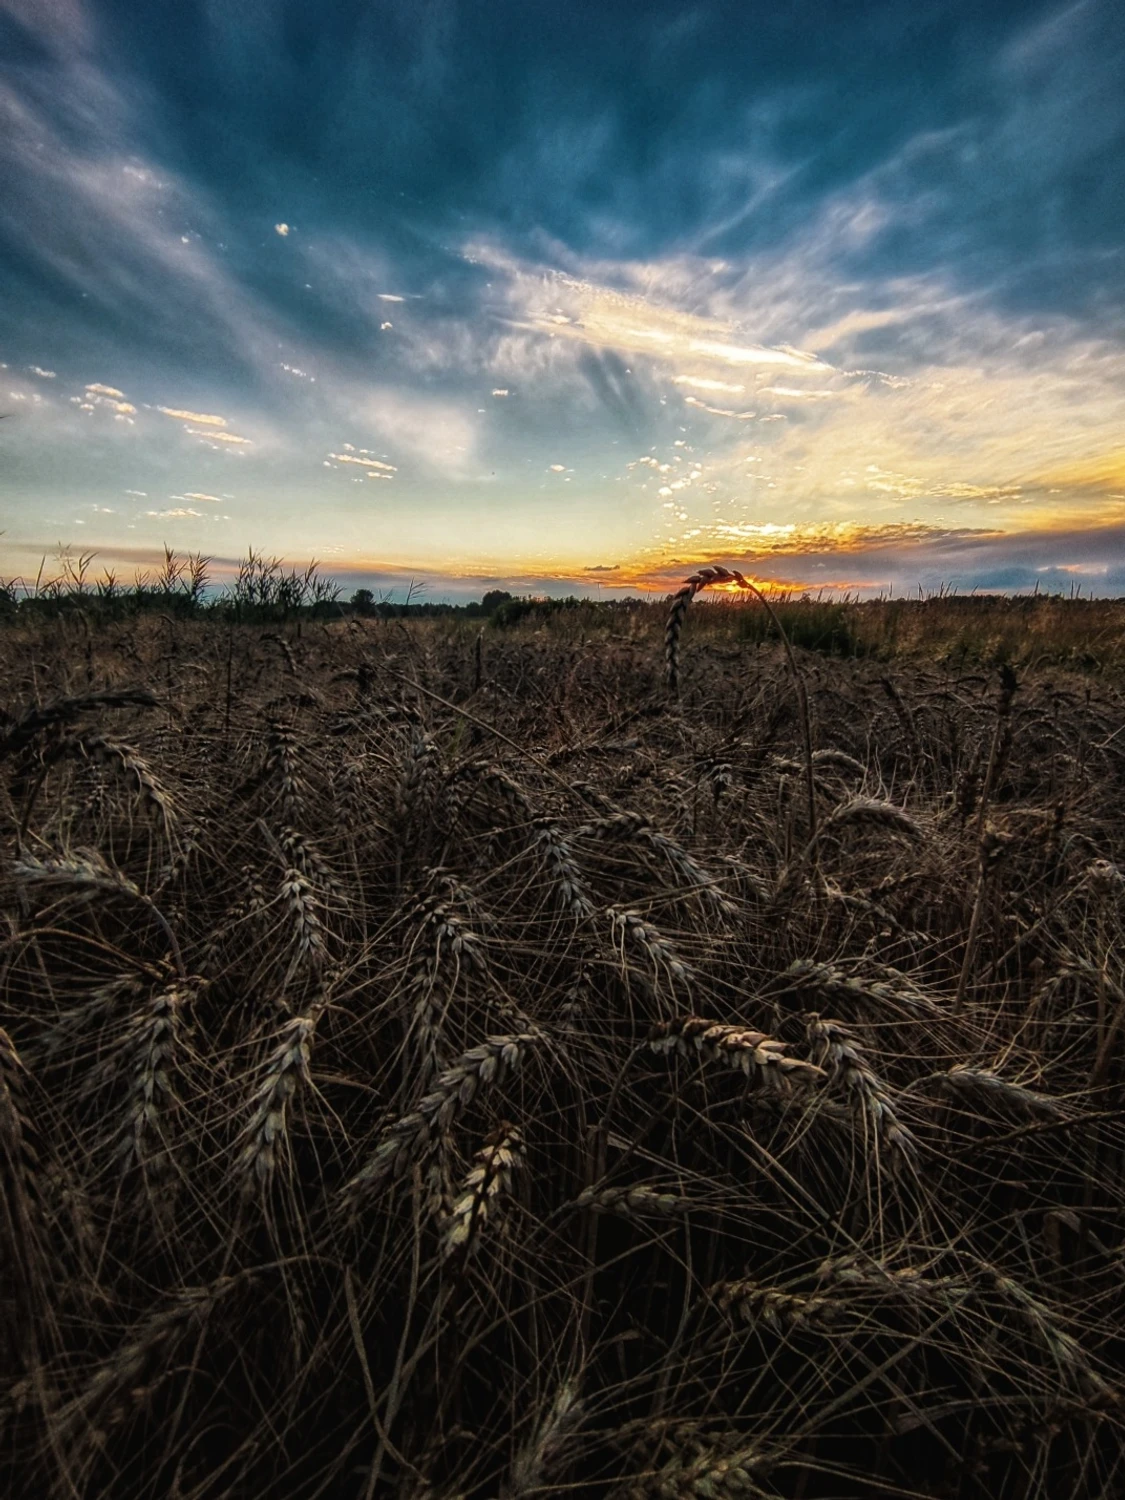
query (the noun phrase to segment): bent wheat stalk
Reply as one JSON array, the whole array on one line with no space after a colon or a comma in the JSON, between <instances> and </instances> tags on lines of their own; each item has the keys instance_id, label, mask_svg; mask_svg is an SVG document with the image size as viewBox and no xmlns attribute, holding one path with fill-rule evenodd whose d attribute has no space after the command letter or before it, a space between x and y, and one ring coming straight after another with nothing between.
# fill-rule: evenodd
<instances>
[{"instance_id":1,"label":"bent wheat stalk","mask_svg":"<svg viewBox=\"0 0 1125 1500\"><path fill-rule=\"evenodd\" d=\"M525 1052L542 1040L536 1031L493 1036L465 1052L438 1077L433 1088L414 1109L383 1132L369 1161L347 1183L341 1193L342 1204L353 1213L388 1179L400 1176L410 1164L422 1158L438 1136L447 1131L458 1113L469 1105L480 1090L501 1082L506 1074L517 1071Z\"/></svg>"},{"instance_id":2,"label":"bent wheat stalk","mask_svg":"<svg viewBox=\"0 0 1125 1500\"><path fill-rule=\"evenodd\" d=\"M146 907L160 926L167 940L181 980L186 982L187 976L179 943L168 921L152 900L133 881L107 862L97 850L87 849L61 854L49 852L41 858L24 851L12 862L12 875L23 884L67 888L91 895L97 892L129 898Z\"/></svg>"},{"instance_id":3,"label":"bent wheat stalk","mask_svg":"<svg viewBox=\"0 0 1125 1500\"><path fill-rule=\"evenodd\" d=\"M689 577L674 596L665 631L665 654L667 687L672 696L679 691L679 642L688 606L699 592L714 584L732 584L753 594L766 610L782 641L798 702L805 762L809 840L815 839L817 822L816 814L814 768L810 715L804 681L788 636L777 613L763 592L740 573L717 564L705 567Z\"/></svg>"},{"instance_id":4,"label":"bent wheat stalk","mask_svg":"<svg viewBox=\"0 0 1125 1500\"><path fill-rule=\"evenodd\" d=\"M723 1061L750 1079L775 1087L783 1087L791 1081L808 1084L822 1077L822 1070L814 1064L787 1055L786 1044L763 1033L742 1026L719 1023L688 1015L654 1025L649 1044L652 1051L660 1053L676 1052L689 1058L693 1051L710 1061Z\"/></svg>"}]
</instances>

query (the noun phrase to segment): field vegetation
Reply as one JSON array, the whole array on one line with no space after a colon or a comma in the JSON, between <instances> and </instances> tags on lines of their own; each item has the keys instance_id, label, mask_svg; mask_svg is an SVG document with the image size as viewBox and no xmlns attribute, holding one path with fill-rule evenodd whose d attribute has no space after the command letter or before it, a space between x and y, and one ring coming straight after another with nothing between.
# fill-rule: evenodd
<instances>
[{"instance_id":1,"label":"field vegetation","mask_svg":"<svg viewBox=\"0 0 1125 1500\"><path fill-rule=\"evenodd\" d=\"M1125 1364L1125 616L1121 604L1077 600L691 601L736 575L705 569L669 603L559 606L405 619L347 607L312 575L289 597L274 592L213 600L187 569L135 607L70 583L33 607L14 590L0 632L0 1490L11 1497L136 1500L484 1500L583 1495L607 1500L923 1496L970 1500L1118 1496L1124 1491L1122 1369Z\"/></svg>"}]
</instances>

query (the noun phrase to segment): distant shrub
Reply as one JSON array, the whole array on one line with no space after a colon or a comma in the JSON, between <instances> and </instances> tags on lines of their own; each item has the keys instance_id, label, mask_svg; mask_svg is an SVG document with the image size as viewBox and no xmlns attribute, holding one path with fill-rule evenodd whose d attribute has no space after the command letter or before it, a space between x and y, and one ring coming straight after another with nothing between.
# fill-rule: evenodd
<instances>
[{"instance_id":1,"label":"distant shrub","mask_svg":"<svg viewBox=\"0 0 1125 1500\"><path fill-rule=\"evenodd\" d=\"M497 628L508 628L528 617L537 616L543 619L548 619L562 611L577 609L585 602L572 597L561 599L514 598L510 596L490 614L489 623Z\"/></svg>"},{"instance_id":2,"label":"distant shrub","mask_svg":"<svg viewBox=\"0 0 1125 1500\"><path fill-rule=\"evenodd\" d=\"M486 615L490 616L502 607L510 602L514 602L515 598L509 591L496 589L485 592L480 603L480 609Z\"/></svg>"}]
</instances>

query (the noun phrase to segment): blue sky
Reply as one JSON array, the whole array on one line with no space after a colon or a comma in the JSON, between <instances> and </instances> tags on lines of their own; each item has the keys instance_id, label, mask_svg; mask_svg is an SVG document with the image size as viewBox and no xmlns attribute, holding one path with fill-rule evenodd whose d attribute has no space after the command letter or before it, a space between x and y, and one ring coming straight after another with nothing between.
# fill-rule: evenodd
<instances>
[{"instance_id":1,"label":"blue sky","mask_svg":"<svg viewBox=\"0 0 1125 1500\"><path fill-rule=\"evenodd\" d=\"M705 559L733 563L763 580L854 589L1081 584L1085 592L1125 592L1125 12L1115 3L686 4L291 0L0 0L0 412L0 568L26 575L61 545L90 551L119 571L145 566L165 543L231 560L251 545L388 589L421 577L433 597L477 594L498 582L543 589L661 587Z\"/></svg>"}]
</instances>

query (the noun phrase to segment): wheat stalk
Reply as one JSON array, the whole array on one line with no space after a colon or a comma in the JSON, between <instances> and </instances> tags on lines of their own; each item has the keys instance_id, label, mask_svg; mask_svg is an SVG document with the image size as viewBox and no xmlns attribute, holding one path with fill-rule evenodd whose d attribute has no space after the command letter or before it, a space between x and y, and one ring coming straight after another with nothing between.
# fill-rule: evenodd
<instances>
[{"instance_id":1,"label":"wheat stalk","mask_svg":"<svg viewBox=\"0 0 1125 1500\"><path fill-rule=\"evenodd\" d=\"M222 1277L209 1286L186 1289L175 1294L169 1304L144 1320L108 1360L99 1365L80 1393L61 1406L52 1416L52 1425L58 1436L73 1441L84 1435L93 1439L92 1423L109 1405L131 1397L134 1401L145 1394L139 1383L159 1359L167 1362L175 1348L193 1332L202 1332L215 1306L229 1294L241 1277Z\"/></svg>"},{"instance_id":2,"label":"wheat stalk","mask_svg":"<svg viewBox=\"0 0 1125 1500\"><path fill-rule=\"evenodd\" d=\"M317 1022L326 1002L322 996L303 1014L290 1018L280 1029L263 1067L261 1080L254 1092L252 1115L243 1133L244 1143L237 1169L247 1193L254 1188L268 1189L277 1168L279 1151L285 1152L287 1145L289 1116L298 1090L311 1084L309 1065L311 1048Z\"/></svg>"},{"instance_id":3,"label":"wheat stalk","mask_svg":"<svg viewBox=\"0 0 1125 1500\"><path fill-rule=\"evenodd\" d=\"M802 1329L826 1325L838 1315L838 1306L824 1294L803 1294L787 1292L778 1287L761 1284L752 1279L718 1281L708 1289L706 1294L721 1310L733 1313L744 1322L754 1324L760 1323L779 1333L791 1329Z\"/></svg>"},{"instance_id":4,"label":"wheat stalk","mask_svg":"<svg viewBox=\"0 0 1125 1500\"><path fill-rule=\"evenodd\" d=\"M265 772L277 785L283 818L289 824L299 823L303 816L307 786L301 771L302 746L294 725L276 720L269 725Z\"/></svg>"},{"instance_id":5,"label":"wheat stalk","mask_svg":"<svg viewBox=\"0 0 1125 1500\"><path fill-rule=\"evenodd\" d=\"M1074 1111L1063 1101L1002 1078L990 1070L976 1068L966 1064L956 1064L945 1073L936 1076L941 1087L954 1094L975 1097L988 1104L1008 1106L1022 1113L1046 1115L1057 1118L1069 1118Z\"/></svg>"},{"instance_id":6,"label":"wheat stalk","mask_svg":"<svg viewBox=\"0 0 1125 1500\"><path fill-rule=\"evenodd\" d=\"M688 1015L656 1024L651 1032L649 1046L654 1052L663 1053L674 1051L685 1057L699 1055L709 1061L722 1061L748 1078L775 1088L783 1088L793 1084L808 1085L823 1076L820 1068L804 1060L787 1055L786 1044L761 1032L737 1025L714 1022L697 1016Z\"/></svg>"},{"instance_id":7,"label":"wheat stalk","mask_svg":"<svg viewBox=\"0 0 1125 1500\"><path fill-rule=\"evenodd\" d=\"M613 1214L629 1219L641 1219L649 1217L674 1217L689 1211L691 1200L641 1184L625 1187L591 1187L584 1189L574 1201L573 1206L576 1210L586 1210L601 1214Z\"/></svg>"},{"instance_id":8,"label":"wheat stalk","mask_svg":"<svg viewBox=\"0 0 1125 1500\"><path fill-rule=\"evenodd\" d=\"M542 1041L538 1031L492 1036L468 1050L440 1074L429 1092L416 1107L383 1132L368 1163L348 1182L341 1195L343 1204L353 1212L387 1181L401 1175L408 1166L422 1157L439 1136L448 1131L457 1115L469 1105L481 1090L499 1084L519 1067L526 1051Z\"/></svg>"},{"instance_id":9,"label":"wheat stalk","mask_svg":"<svg viewBox=\"0 0 1125 1500\"><path fill-rule=\"evenodd\" d=\"M192 998L191 991L178 985L160 990L150 998L142 1013L135 1018L119 1052L129 1074L128 1098L125 1121L121 1127L115 1153L125 1170L134 1166L160 1174L167 1170L170 1154L163 1127L163 1110L176 1099L169 1072L179 1049L183 1005ZM161 1151L154 1155L149 1142L154 1135L161 1140Z\"/></svg>"},{"instance_id":10,"label":"wheat stalk","mask_svg":"<svg viewBox=\"0 0 1125 1500\"><path fill-rule=\"evenodd\" d=\"M56 754L80 756L97 764L121 778L159 820L166 836L171 838L176 831L177 815L174 800L144 758L133 748L95 733L90 732L68 737L61 741Z\"/></svg>"},{"instance_id":11,"label":"wheat stalk","mask_svg":"<svg viewBox=\"0 0 1125 1500\"><path fill-rule=\"evenodd\" d=\"M543 1477L557 1465L565 1443L583 1418L579 1380L568 1378L561 1382L549 1407L515 1455L507 1481L501 1490L500 1500L521 1500L534 1493L543 1493Z\"/></svg>"},{"instance_id":12,"label":"wheat stalk","mask_svg":"<svg viewBox=\"0 0 1125 1500\"><path fill-rule=\"evenodd\" d=\"M159 699L148 688L129 688L93 692L82 695L58 698L46 704L33 706L13 721L0 737L0 760L19 753L44 731L58 725L71 722L82 713L98 708L119 708L132 706L149 708L157 706Z\"/></svg>"},{"instance_id":13,"label":"wheat stalk","mask_svg":"<svg viewBox=\"0 0 1125 1500\"><path fill-rule=\"evenodd\" d=\"M838 1021L815 1016L810 1019L808 1032L811 1049L827 1070L829 1083L838 1082L847 1094L856 1113L869 1121L877 1136L892 1154L892 1160L898 1165L913 1168L917 1157L917 1144L912 1134L900 1121L893 1105L890 1091L865 1060L862 1046L847 1026Z\"/></svg>"},{"instance_id":14,"label":"wheat stalk","mask_svg":"<svg viewBox=\"0 0 1125 1500\"><path fill-rule=\"evenodd\" d=\"M714 878L681 846L654 828L648 818L640 814L615 810L610 814L587 822L575 830L574 838L628 846L635 844L666 860L677 880L677 886L689 894L698 896L723 916L733 916L737 911L736 905L723 895Z\"/></svg>"},{"instance_id":15,"label":"wheat stalk","mask_svg":"<svg viewBox=\"0 0 1125 1500\"><path fill-rule=\"evenodd\" d=\"M582 921L593 915L594 907L574 858L570 844L557 824L548 818L537 819L533 825L532 846L542 860L558 902L575 921Z\"/></svg>"},{"instance_id":16,"label":"wheat stalk","mask_svg":"<svg viewBox=\"0 0 1125 1500\"><path fill-rule=\"evenodd\" d=\"M501 1199L511 1193L514 1175L524 1166L524 1147L521 1133L514 1125L504 1122L497 1126L474 1157L474 1165L464 1179L450 1214L443 1227L443 1258L447 1259L459 1252L468 1257L479 1248L481 1234L495 1213Z\"/></svg>"}]
</instances>

